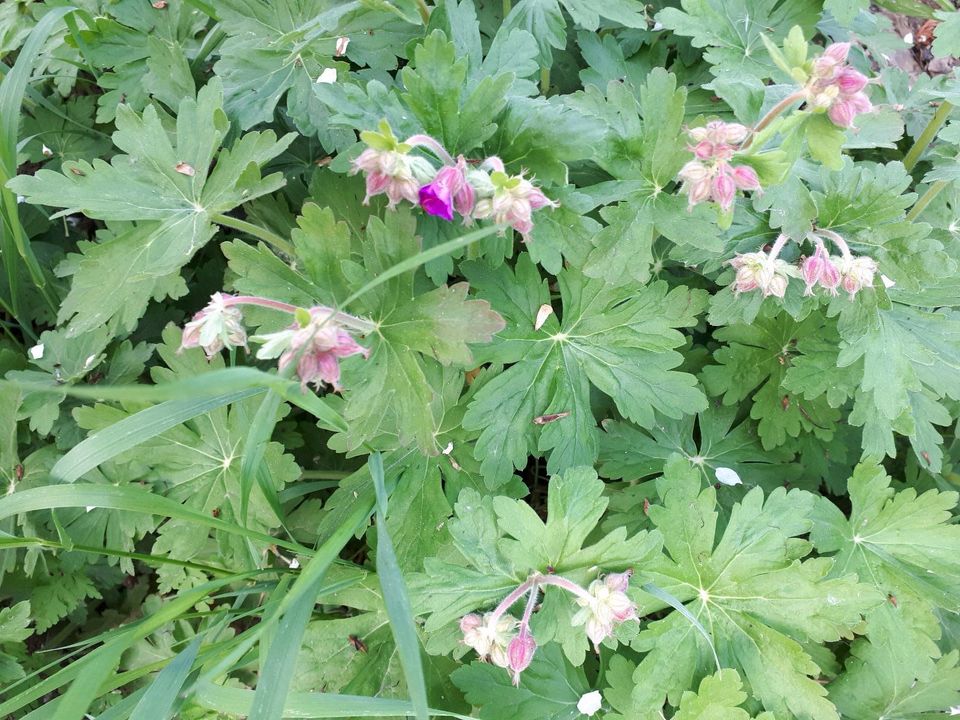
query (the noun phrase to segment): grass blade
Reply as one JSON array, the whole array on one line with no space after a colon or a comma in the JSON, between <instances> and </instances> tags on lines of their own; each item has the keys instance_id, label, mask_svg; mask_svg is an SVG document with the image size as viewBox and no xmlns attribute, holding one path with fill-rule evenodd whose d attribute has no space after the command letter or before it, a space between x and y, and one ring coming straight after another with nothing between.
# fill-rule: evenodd
<instances>
[{"instance_id":1,"label":"grass blade","mask_svg":"<svg viewBox=\"0 0 960 720\"><path fill-rule=\"evenodd\" d=\"M50 471L56 482L72 483L100 464L186 421L220 407L263 392L263 388L252 388L207 398L183 400L171 400L138 412L90 436L78 444L59 460Z\"/></svg>"},{"instance_id":2,"label":"grass blade","mask_svg":"<svg viewBox=\"0 0 960 720\"><path fill-rule=\"evenodd\" d=\"M201 638L197 636L164 670L160 672L131 713L129 720L166 720L173 714L178 696L186 681L199 651Z\"/></svg>"},{"instance_id":3,"label":"grass blade","mask_svg":"<svg viewBox=\"0 0 960 720\"><path fill-rule=\"evenodd\" d=\"M374 278L348 297L341 305L345 307L371 290L391 279L416 268L434 259L441 257L489 236L500 230L496 225L479 229L421 252L397 264Z\"/></svg>"},{"instance_id":4,"label":"grass blade","mask_svg":"<svg viewBox=\"0 0 960 720\"><path fill-rule=\"evenodd\" d=\"M376 553L377 571L383 593L384 602L396 644L415 715L418 720L426 720L429 716L427 695L420 650L420 645L413 619L413 614L407 591L386 523L387 501L382 457L378 451L369 457L369 466L375 489L377 501L377 544Z\"/></svg>"},{"instance_id":5,"label":"grass blade","mask_svg":"<svg viewBox=\"0 0 960 720\"><path fill-rule=\"evenodd\" d=\"M301 545L251 530L191 509L175 501L139 487L99 484L37 486L0 498L0 520L26 512L59 508L90 507L111 509L155 515L178 519L238 535L257 542L275 545L299 554L311 555L313 551Z\"/></svg>"},{"instance_id":6,"label":"grass blade","mask_svg":"<svg viewBox=\"0 0 960 720\"><path fill-rule=\"evenodd\" d=\"M52 8L45 14L31 31L19 53L16 62L0 83L0 215L2 219L2 252L11 294L11 303L18 317L20 304L17 288L17 264L13 258L18 255L23 259L33 282L42 292L51 309L56 312L56 303L47 285L46 278L20 222L16 196L5 184L17 173L17 138L22 103L33 67L49 35L65 16L75 11L73 7Z\"/></svg>"},{"instance_id":7,"label":"grass blade","mask_svg":"<svg viewBox=\"0 0 960 720\"><path fill-rule=\"evenodd\" d=\"M675 597L658 586L652 583L647 583L641 586L642 590L664 602L676 610L691 623L694 628L699 632L706 641L713 655L718 673L721 670L721 665L715 649L714 644L710 635L696 617Z\"/></svg>"},{"instance_id":8,"label":"grass blade","mask_svg":"<svg viewBox=\"0 0 960 720\"><path fill-rule=\"evenodd\" d=\"M289 718L336 718L359 717L406 717L415 715L411 702L405 700L326 693L290 693L282 716ZM227 715L243 717L248 715L253 701L254 691L224 687L206 683L200 685L195 699L201 706ZM449 717L461 720L476 720L457 713L431 708L430 713L435 716Z\"/></svg>"}]
</instances>

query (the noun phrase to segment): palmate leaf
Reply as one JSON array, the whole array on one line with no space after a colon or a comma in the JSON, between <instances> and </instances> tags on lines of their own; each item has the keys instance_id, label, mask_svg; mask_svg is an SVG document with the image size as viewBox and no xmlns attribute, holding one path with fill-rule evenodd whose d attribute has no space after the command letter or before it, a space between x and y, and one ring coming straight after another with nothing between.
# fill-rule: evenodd
<instances>
[{"instance_id":1,"label":"palmate leaf","mask_svg":"<svg viewBox=\"0 0 960 720\"><path fill-rule=\"evenodd\" d=\"M20 661L25 654L23 646L23 641L32 635L34 630L30 628L31 621L29 601L22 601L0 610L0 683L11 683L22 678L25 674L20 665Z\"/></svg>"},{"instance_id":2,"label":"palmate leaf","mask_svg":"<svg viewBox=\"0 0 960 720\"><path fill-rule=\"evenodd\" d=\"M771 712L805 718L837 720L838 714L815 679L821 670L804 645L835 641L847 635L860 623L862 614L881 602L883 596L851 575L827 579L833 564L828 558L802 559L811 551L811 544L798 538L813 526L808 518L816 498L805 491L776 489L765 500L761 488L752 489L732 511L722 535L717 535L716 492L712 486L702 491L698 470L679 456L668 464L658 486L664 505L650 507L650 515L663 537L665 554L643 568L654 584L683 601L710 633L721 665L740 671L749 693ZM675 611L663 619L650 623L631 644L645 655L635 671L632 701L637 715L654 716L661 708L665 694L670 705L677 706L684 690L715 669L712 654L691 623ZM648 612L664 604L652 598L645 600L642 610Z\"/></svg>"},{"instance_id":3,"label":"palmate leaf","mask_svg":"<svg viewBox=\"0 0 960 720\"><path fill-rule=\"evenodd\" d=\"M960 670L955 652L936 660L941 655L936 643L941 631L933 609L955 614L960 611L960 597L955 580L960 572L960 527L950 521L959 494L932 490L919 494L912 487L895 492L889 476L876 464L869 462L857 466L847 486L852 506L849 518L824 498L818 499L811 538L821 553L835 553L835 574L854 572L888 601L868 614L867 638L855 641L845 673L830 685L831 696L845 715L859 719L878 712L890 718L910 717L956 705L960 699Z\"/></svg>"},{"instance_id":4,"label":"palmate leaf","mask_svg":"<svg viewBox=\"0 0 960 720\"><path fill-rule=\"evenodd\" d=\"M508 327L492 345L482 351L482 360L514 364L489 382L476 394L463 420L464 427L482 430L475 451L488 486L500 486L537 451L549 453L548 471L554 473L579 464L592 464L597 456L596 421L590 406L591 385L612 398L624 416L647 428L655 422L654 411L674 417L706 408L705 399L690 375L673 370L681 359L674 349L682 343L682 335L674 328L692 326L703 307L704 294L682 287L669 291L663 281L640 288L628 300L601 281L588 280L573 272L562 272L558 278L562 300L562 322L551 316L538 331L533 328L540 308L551 301L548 289L526 253L519 258L514 271L504 267L494 271L479 265L464 265L465 274L491 304L508 319ZM534 419L554 414L561 416L539 426Z\"/></svg>"},{"instance_id":5,"label":"palmate leaf","mask_svg":"<svg viewBox=\"0 0 960 720\"><path fill-rule=\"evenodd\" d=\"M601 570L636 569L640 574L659 548L659 535L642 531L629 537L622 526L601 537L593 533L609 502L603 496L604 484L590 467L578 467L552 477L549 484L546 522L525 502L502 496L482 496L473 489L463 490L455 507L455 517L447 523L448 544L438 556L426 559L424 573L413 575L410 580L413 604L427 616L425 628L431 638L427 648L432 652L449 652L456 640L443 632L466 613L494 605L534 572L547 573L549 568L585 584ZM558 588L546 588L545 603L554 606L537 614L534 631L540 641L555 637L562 640L568 656L578 655L581 663L588 644L584 630L569 630L569 618L560 629L559 605L569 602Z\"/></svg>"},{"instance_id":6,"label":"palmate leaf","mask_svg":"<svg viewBox=\"0 0 960 720\"><path fill-rule=\"evenodd\" d=\"M784 314L771 318L759 318L751 325L733 325L717 330L714 337L728 343L713 354L717 364L705 367L702 373L704 383L711 394L721 395L724 405L734 405L752 395L751 417L758 420L758 432L765 450L782 446L788 438L811 432L824 439L829 439L840 414L820 393L812 394L809 400L805 395L790 392L784 383L800 338L821 336L836 337L829 322L814 313L800 323Z\"/></svg>"},{"instance_id":7,"label":"palmate leaf","mask_svg":"<svg viewBox=\"0 0 960 720\"><path fill-rule=\"evenodd\" d=\"M655 18L664 26L679 35L689 37L695 48L707 48L703 58L713 66L716 72L745 72L758 77L768 77L773 67L761 39L761 35L767 35L775 42L783 38L793 26L800 25L806 37L810 37L814 27L820 18L821 4L820 0L797 0L797 2L783 3L776 0L681 0L681 9L670 7L660 11Z\"/></svg>"},{"instance_id":8,"label":"palmate leaf","mask_svg":"<svg viewBox=\"0 0 960 720\"><path fill-rule=\"evenodd\" d=\"M566 662L557 644L551 643L539 648L530 666L524 671L522 684L518 687L512 686L508 672L488 663L475 662L458 668L452 675L452 680L464 693L469 703L480 708L479 717L485 720L572 720L583 716L576 706L582 696L591 690L582 668L575 668Z\"/></svg>"},{"instance_id":9,"label":"palmate leaf","mask_svg":"<svg viewBox=\"0 0 960 720\"><path fill-rule=\"evenodd\" d=\"M375 438L383 448L403 447L414 441L425 453L437 455L442 448L435 437L444 404L456 404L435 390L441 365L468 369L474 365L471 345L486 342L503 327L503 321L486 300L470 299L465 282L422 291L418 271L410 270L386 282L358 299L348 310L376 322L376 329L362 343L372 350L368 359L353 358L342 362L346 403L344 414L351 428L336 440L338 449L352 450ZM257 248L241 243L224 244L224 249L237 276L233 285L243 292L258 293L303 306L321 303L336 307L353 290L421 251L414 216L407 211L389 212L383 221L371 217L366 228L366 242L355 244L345 223L335 222L333 212L308 203L293 235L301 267L291 268L264 247Z\"/></svg>"},{"instance_id":10,"label":"palmate leaf","mask_svg":"<svg viewBox=\"0 0 960 720\"><path fill-rule=\"evenodd\" d=\"M129 469L123 476L141 477L151 482L167 496L203 513L229 521L238 521L241 507L241 468L249 426L260 403L260 398L252 398L227 407L221 407L161 434L118 456L115 462ZM218 537L221 547L208 540L208 528L170 519L160 530L152 552L179 560L206 559L214 565L224 563L244 568L250 559L245 543L226 537ZM208 361L198 348L178 355L179 332L170 326L164 333L165 344L157 349L167 368L153 368L152 375L157 382L167 382L184 377L199 376L224 366L220 357ZM300 469L279 443L271 442L265 447L262 471L264 483L278 490L299 476ZM260 487L255 487L249 500L248 528L263 531L277 527L280 523ZM128 417L128 412L104 405L80 408L76 413L80 426L93 432ZM188 587L205 579L193 570L167 565L159 570L160 585L165 589Z\"/></svg>"},{"instance_id":11,"label":"palmate leaf","mask_svg":"<svg viewBox=\"0 0 960 720\"><path fill-rule=\"evenodd\" d=\"M177 144L173 144L154 106L148 106L141 116L124 106L119 109L113 143L127 154L115 155L109 165L104 161L65 163L63 174L44 169L31 176L16 177L9 186L33 203L68 208L64 212L82 211L87 216L101 220L136 221L135 227L104 244L83 246L83 256L70 262L74 285L60 308L59 321L69 322L69 333L74 336L106 324L116 331L133 329L151 297L168 293L180 269L215 233L214 216L251 199L278 189L285 182L278 173L261 179L259 168L290 145L292 134L278 141L272 131L245 134L228 150L219 147L230 126L222 110L222 92L218 81L212 81L200 91L197 100L183 100L177 119ZM106 297L99 291L106 283L114 290Z\"/></svg>"},{"instance_id":12,"label":"palmate leaf","mask_svg":"<svg viewBox=\"0 0 960 720\"><path fill-rule=\"evenodd\" d=\"M942 438L936 427L950 424L950 415L943 403L945 399L960 400L960 313L946 308L933 312L895 302L888 309L878 306L881 301L877 296L868 296L852 306L842 306L838 326L842 340L837 365L862 367L862 376L849 420L852 424L863 427L864 456L896 455L894 432L907 436L924 467L939 473L943 462ZM894 288L890 297L895 300L898 294Z\"/></svg>"},{"instance_id":13,"label":"palmate leaf","mask_svg":"<svg viewBox=\"0 0 960 720\"><path fill-rule=\"evenodd\" d=\"M314 85L324 68L347 69L343 62L334 60L337 25L341 18L356 7L356 3L327 0L222 0L215 5L228 37L219 50L220 57L214 66L215 73L222 78L225 96L224 109L245 130L259 123L271 120L278 102L286 95L288 108L304 132L314 132L323 119L310 116Z\"/></svg>"},{"instance_id":14,"label":"palmate leaf","mask_svg":"<svg viewBox=\"0 0 960 720\"><path fill-rule=\"evenodd\" d=\"M208 19L190 3L183 0L169 0L163 8L154 8L152 4L123 0L111 4L108 11L112 17L99 16L89 29L80 32L79 37L84 44L83 58L97 68L108 69L99 76L99 84L105 91L97 99L97 122L111 122L123 106L140 112L153 96L175 109L182 98L195 96L195 86L186 55L195 43L194 37L202 31Z\"/></svg>"},{"instance_id":15,"label":"palmate leaf","mask_svg":"<svg viewBox=\"0 0 960 720\"><path fill-rule=\"evenodd\" d=\"M758 438L756 427L747 420L735 425L737 408L714 405L695 416L691 414L679 419L664 419L645 431L623 422L610 421L603 424L604 433L600 437L600 472L605 477L634 481L662 472L665 462L678 451L699 468L706 483L718 482L718 468L733 469L748 488L758 484L770 489L786 482L794 482L800 470L788 463L794 455L786 448L764 450Z\"/></svg>"}]
</instances>

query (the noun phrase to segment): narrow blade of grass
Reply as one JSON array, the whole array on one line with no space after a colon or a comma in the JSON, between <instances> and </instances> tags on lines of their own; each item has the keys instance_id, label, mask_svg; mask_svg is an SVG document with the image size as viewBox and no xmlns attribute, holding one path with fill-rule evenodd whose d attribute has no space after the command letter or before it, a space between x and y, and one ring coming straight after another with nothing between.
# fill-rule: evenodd
<instances>
[{"instance_id":1,"label":"narrow blade of grass","mask_svg":"<svg viewBox=\"0 0 960 720\"><path fill-rule=\"evenodd\" d=\"M161 434L179 424L217 408L263 392L263 388L252 388L206 398L168 401L141 411L122 420L92 435L77 445L59 460L50 471L56 482L72 483L100 464Z\"/></svg>"},{"instance_id":2,"label":"narrow blade of grass","mask_svg":"<svg viewBox=\"0 0 960 720\"><path fill-rule=\"evenodd\" d=\"M427 695L419 643L407 590L386 523L387 501L382 457L378 451L369 457L369 466L375 489L377 501L376 519L377 523L377 544L376 553L377 571L392 632L395 640L415 715L418 720L426 720L429 716Z\"/></svg>"},{"instance_id":3,"label":"narrow blade of grass","mask_svg":"<svg viewBox=\"0 0 960 720\"><path fill-rule=\"evenodd\" d=\"M166 720L173 714L179 694L189 676L200 647L201 637L197 636L165 669L159 673L130 715L128 720Z\"/></svg>"}]
</instances>

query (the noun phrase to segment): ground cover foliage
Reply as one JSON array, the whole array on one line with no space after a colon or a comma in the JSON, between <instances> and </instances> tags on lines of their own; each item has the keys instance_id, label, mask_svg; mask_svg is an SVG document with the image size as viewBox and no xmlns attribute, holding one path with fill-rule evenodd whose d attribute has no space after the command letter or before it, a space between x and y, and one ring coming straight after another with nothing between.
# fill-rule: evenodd
<instances>
[{"instance_id":1,"label":"ground cover foliage","mask_svg":"<svg viewBox=\"0 0 960 720\"><path fill-rule=\"evenodd\" d=\"M960 713L960 526L957 522L960 394L960 117L954 56L960 55L960 12L947 0L687 0L645 3L635 0L216 0L11 0L0 5L0 665L0 718L475 717L491 720L602 718L888 720Z\"/></svg>"}]
</instances>

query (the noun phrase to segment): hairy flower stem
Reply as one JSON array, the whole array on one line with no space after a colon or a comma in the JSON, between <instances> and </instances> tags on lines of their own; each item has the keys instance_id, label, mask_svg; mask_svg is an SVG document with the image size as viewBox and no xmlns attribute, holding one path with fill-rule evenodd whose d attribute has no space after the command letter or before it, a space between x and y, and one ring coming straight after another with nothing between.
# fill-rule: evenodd
<instances>
[{"instance_id":1,"label":"hairy flower stem","mask_svg":"<svg viewBox=\"0 0 960 720\"><path fill-rule=\"evenodd\" d=\"M847 243L839 234L833 231L825 229L816 229L815 234L827 239L834 243L838 248L844 258L851 258L851 252Z\"/></svg>"},{"instance_id":2,"label":"hairy flower stem","mask_svg":"<svg viewBox=\"0 0 960 720\"><path fill-rule=\"evenodd\" d=\"M422 134L416 134L404 140L404 144L410 145L414 147L426 147L433 151L445 164L450 165L455 164L455 160L437 140L428 135Z\"/></svg>"},{"instance_id":3,"label":"hairy flower stem","mask_svg":"<svg viewBox=\"0 0 960 720\"><path fill-rule=\"evenodd\" d=\"M535 573L506 596L492 612L490 620L490 625L495 625L506 612L526 593L530 591L531 597L524 612L524 618L528 621L536 602L539 586L553 585L564 589L576 596L591 602L594 597L578 584L561 576L553 575L543 575L539 573Z\"/></svg>"},{"instance_id":4,"label":"hairy flower stem","mask_svg":"<svg viewBox=\"0 0 960 720\"><path fill-rule=\"evenodd\" d=\"M948 101L944 101L940 106L904 158L903 163L908 172L912 171L922 155L946 121L954 106Z\"/></svg>"},{"instance_id":5,"label":"hairy flower stem","mask_svg":"<svg viewBox=\"0 0 960 720\"><path fill-rule=\"evenodd\" d=\"M511 0L502 0L502 13L505 18L511 12L512 8L512 4Z\"/></svg>"},{"instance_id":6,"label":"hairy flower stem","mask_svg":"<svg viewBox=\"0 0 960 720\"><path fill-rule=\"evenodd\" d=\"M911 208L904 218L908 221L914 221L949 183L944 180L938 180L931 184L926 191Z\"/></svg>"},{"instance_id":7,"label":"hairy flower stem","mask_svg":"<svg viewBox=\"0 0 960 720\"><path fill-rule=\"evenodd\" d=\"M540 91L542 96L547 96L549 91L551 78L551 69L548 65L541 68L540 75Z\"/></svg>"},{"instance_id":8,"label":"hairy flower stem","mask_svg":"<svg viewBox=\"0 0 960 720\"><path fill-rule=\"evenodd\" d=\"M804 91L797 91L786 97L779 102L765 114L753 129L753 133L747 139L740 149L747 149L753 141L754 137L767 127L780 115L788 108L796 102L804 98Z\"/></svg>"},{"instance_id":9,"label":"hairy flower stem","mask_svg":"<svg viewBox=\"0 0 960 720\"><path fill-rule=\"evenodd\" d=\"M781 251L788 241L788 237L784 234L780 234L769 252L770 261L776 259Z\"/></svg>"},{"instance_id":10,"label":"hairy flower stem","mask_svg":"<svg viewBox=\"0 0 960 720\"><path fill-rule=\"evenodd\" d=\"M224 295L224 305L228 306L239 305L254 305L292 314L302 309L294 305L257 296L240 296ZM375 329L375 323L338 311L332 311L330 317L323 321L321 327L328 322L333 321L345 327L364 333L368 333Z\"/></svg>"},{"instance_id":11,"label":"hairy flower stem","mask_svg":"<svg viewBox=\"0 0 960 720\"><path fill-rule=\"evenodd\" d=\"M532 613L536 606L539 594L539 588L535 583L531 588L531 589L520 625L521 629L528 628Z\"/></svg>"},{"instance_id":12,"label":"hairy flower stem","mask_svg":"<svg viewBox=\"0 0 960 720\"><path fill-rule=\"evenodd\" d=\"M263 241L270 245L275 249L289 256L294 256L296 251L292 244L275 233L253 224L225 214L217 214L211 218L216 224L238 230Z\"/></svg>"}]
</instances>

